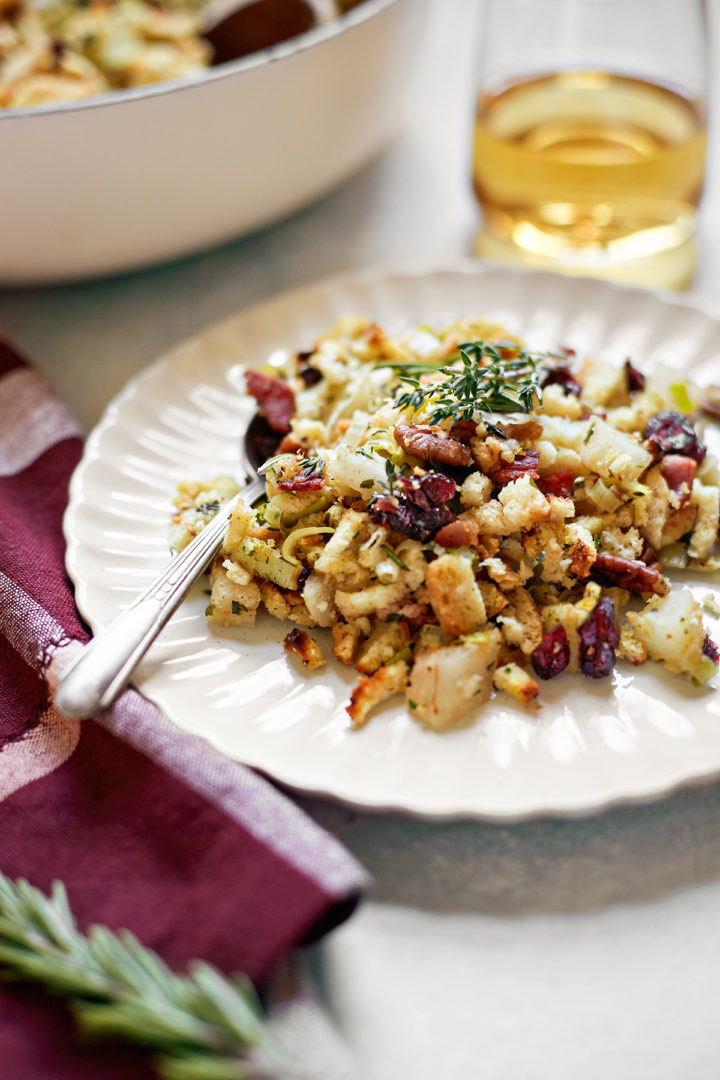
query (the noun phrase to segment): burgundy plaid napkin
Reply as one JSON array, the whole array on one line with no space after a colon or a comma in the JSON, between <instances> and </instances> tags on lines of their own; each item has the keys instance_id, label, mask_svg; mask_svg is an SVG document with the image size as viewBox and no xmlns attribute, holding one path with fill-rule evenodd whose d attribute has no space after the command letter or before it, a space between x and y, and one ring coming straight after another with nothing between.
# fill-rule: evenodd
<instances>
[{"instance_id":1,"label":"burgundy plaid napkin","mask_svg":"<svg viewBox=\"0 0 720 1080\"><path fill-rule=\"evenodd\" d=\"M55 878L63 879L81 926L94 922L128 928L177 967L199 956L227 971L245 971L260 987L290 948L331 928L350 913L367 878L352 857L270 784L251 771L222 757L203 741L178 730L148 701L131 689L92 722L66 719L53 705L53 686L88 635L78 617L65 571L61 526L69 477L81 454L81 439L69 413L40 376L0 340L0 871L47 889ZM90 1050L77 1044L63 1006L35 989L3 989L0 995L0 1075L11 1080L138 1080L153 1075L135 1052Z\"/></svg>"}]
</instances>

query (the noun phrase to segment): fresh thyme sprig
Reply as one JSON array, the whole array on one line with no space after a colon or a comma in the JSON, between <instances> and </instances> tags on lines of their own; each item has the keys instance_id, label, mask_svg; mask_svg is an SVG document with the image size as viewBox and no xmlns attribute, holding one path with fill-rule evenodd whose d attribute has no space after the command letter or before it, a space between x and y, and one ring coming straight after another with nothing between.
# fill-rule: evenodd
<instances>
[{"instance_id":1,"label":"fresh thyme sprig","mask_svg":"<svg viewBox=\"0 0 720 1080\"><path fill-rule=\"evenodd\" d=\"M540 358L511 342L506 346L490 342L476 341L459 344L458 349L461 368L448 365L436 369L444 378L422 386L419 379L407 373L399 373L399 380L411 389L396 392L396 405L417 411L423 408L430 410L428 419L432 424L448 419L455 421L477 419L478 415L521 411L528 412L541 400L540 373L538 369ZM488 425L490 429L502 433L495 425Z\"/></svg>"},{"instance_id":2,"label":"fresh thyme sprig","mask_svg":"<svg viewBox=\"0 0 720 1080\"><path fill-rule=\"evenodd\" d=\"M0 873L0 974L5 978L37 982L69 999L80 1030L91 1036L127 1040L158 1051L154 1064L163 1080L249 1080L268 1076L267 1059L274 1059L278 1066L277 1076L296 1072L272 1041L260 1018L260 1007L249 980L243 976L227 977L206 962L194 961L185 976L174 973L158 955L143 946L131 933L95 926L85 935L78 930L62 883L55 882L49 897L23 879L14 882Z\"/></svg>"}]
</instances>

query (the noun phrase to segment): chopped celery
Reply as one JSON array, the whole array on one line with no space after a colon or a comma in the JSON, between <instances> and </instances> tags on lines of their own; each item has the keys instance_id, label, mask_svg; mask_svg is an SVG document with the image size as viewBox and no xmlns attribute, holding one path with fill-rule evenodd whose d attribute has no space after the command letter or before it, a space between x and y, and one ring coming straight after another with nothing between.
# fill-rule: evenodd
<instances>
[{"instance_id":1,"label":"chopped celery","mask_svg":"<svg viewBox=\"0 0 720 1080\"><path fill-rule=\"evenodd\" d=\"M292 590L296 589L302 565L285 560L279 551L265 541L251 537L245 537L234 551L234 557L248 572L270 581L282 588Z\"/></svg>"},{"instance_id":2,"label":"chopped celery","mask_svg":"<svg viewBox=\"0 0 720 1080\"><path fill-rule=\"evenodd\" d=\"M695 407L691 398L688 392L687 385L683 382L679 382L670 384L669 389L674 406L681 412L686 413L692 413Z\"/></svg>"}]
</instances>

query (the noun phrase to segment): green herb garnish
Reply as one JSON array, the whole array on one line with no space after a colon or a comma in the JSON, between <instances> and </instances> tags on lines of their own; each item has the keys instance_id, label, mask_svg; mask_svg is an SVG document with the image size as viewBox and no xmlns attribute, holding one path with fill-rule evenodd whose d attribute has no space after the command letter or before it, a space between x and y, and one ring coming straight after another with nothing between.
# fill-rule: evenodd
<instances>
[{"instance_id":1,"label":"green herb garnish","mask_svg":"<svg viewBox=\"0 0 720 1080\"><path fill-rule=\"evenodd\" d=\"M385 461L385 468L388 487L390 494L392 494L395 480L396 479L397 471L396 467L392 459L388 458Z\"/></svg>"},{"instance_id":2,"label":"green herb garnish","mask_svg":"<svg viewBox=\"0 0 720 1080\"><path fill-rule=\"evenodd\" d=\"M403 570L407 570L408 568L402 560L392 549L385 545L381 545L381 548L394 563Z\"/></svg>"},{"instance_id":3,"label":"green herb garnish","mask_svg":"<svg viewBox=\"0 0 720 1080\"><path fill-rule=\"evenodd\" d=\"M443 375L444 379L422 386L417 378L407 374L400 374L400 381L411 388L402 392L396 390L396 405L415 411L424 408L431 410L429 417L430 423L438 423L444 420L474 420L481 414L529 411L542 400L538 365L541 358L530 354L527 350L517 347L510 356L506 355L495 344L478 341L458 345L458 355L462 365L460 371L450 365L435 369ZM489 430L504 437L504 432L495 425L488 424Z\"/></svg>"},{"instance_id":4,"label":"green herb garnish","mask_svg":"<svg viewBox=\"0 0 720 1080\"><path fill-rule=\"evenodd\" d=\"M77 928L63 884L55 881L49 897L24 880L12 881L0 872L0 969L5 977L39 984L69 999L79 1030L93 1037L137 1043L155 1052L154 1064L160 1076L168 1080L234 1080L268 1074L269 1057L274 1058L278 1076L284 1069L283 1052L276 1046L260 1020L260 1004L248 979L241 974L229 977L203 961L192 962L186 975L177 974L125 929L116 933L103 926L92 926L86 935Z\"/></svg>"}]
</instances>

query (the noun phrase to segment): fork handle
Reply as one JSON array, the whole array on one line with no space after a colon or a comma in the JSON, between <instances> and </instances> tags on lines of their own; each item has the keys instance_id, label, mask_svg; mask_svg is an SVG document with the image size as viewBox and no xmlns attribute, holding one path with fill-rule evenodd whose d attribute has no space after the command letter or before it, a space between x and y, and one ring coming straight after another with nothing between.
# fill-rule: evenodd
<instances>
[{"instance_id":1,"label":"fork handle","mask_svg":"<svg viewBox=\"0 0 720 1080\"><path fill-rule=\"evenodd\" d=\"M232 511L240 499L250 504L265 492L264 480L255 479L225 504L185 549L170 562L156 579L138 596L134 602L84 647L78 658L61 678L55 697L58 708L69 717L86 718L111 705L130 679L140 661L192 586L221 547Z\"/></svg>"}]
</instances>

